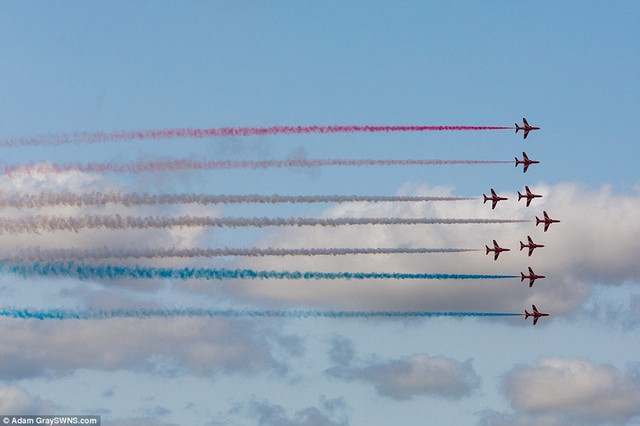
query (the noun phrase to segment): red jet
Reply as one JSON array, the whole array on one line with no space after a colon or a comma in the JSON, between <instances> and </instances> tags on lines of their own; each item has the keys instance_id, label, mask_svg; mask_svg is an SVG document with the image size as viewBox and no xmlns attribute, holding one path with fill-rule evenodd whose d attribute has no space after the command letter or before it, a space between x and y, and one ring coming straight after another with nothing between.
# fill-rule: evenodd
<instances>
[{"instance_id":1,"label":"red jet","mask_svg":"<svg viewBox=\"0 0 640 426\"><path fill-rule=\"evenodd\" d=\"M533 312L529 313L526 309L525 312L525 321L529 316L533 316L533 325L536 325L540 317L549 316L549 314L547 313L542 313L538 311L535 305L532 305Z\"/></svg>"},{"instance_id":2,"label":"red jet","mask_svg":"<svg viewBox=\"0 0 640 426\"><path fill-rule=\"evenodd\" d=\"M506 248L502 248L497 244L496 240L493 240L493 244L494 248L490 248L486 245L485 244L486 249L486 253L488 256L489 252L494 252L494 261L498 259L500 253L504 251L510 251L510 249Z\"/></svg>"},{"instance_id":3,"label":"red jet","mask_svg":"<svg viewBox=\"0 0 640 426\"><path fill-rule=\"evenodd\" d=\"M523 164L523 173L527 173L526 172L531 164L539 164L540 162L541 161L534 160L530 160L526 154L527 153L523 152L523 160L518 160L520 159L515 158L515 166L516 168L519 164Z\"/></svg>"},{"instance_id":4,"label":"red jet","mask_svg":"<svg viewBox=\"0 0 640 426\"><path fill-rule=\"evenodd\" d=\"M529 271L529 275L525 275L525 274L521 272L521 282L523 282L525 278L529 279L529 287L531 288L533 285L536 279L541 279L546 278L546 277L542 275L538 275L534 273L531 267L529 267L528 270Z\"/></svg>"},{"instance_id":5,"label":"red jet","mask_svg":"<svg viewBox=\"0 0 640 426\"><path fill-rule=\"evenodd\" d=\"M523 118L523 125L522 127L517 124L518 123L515 124L516 128L516 132L517 134L519 130L523 130L524 132L524 136L523 140L527 138L529 132L533 130L539 130L540 128L541 127L536 127L529 125L526 119L527 118Z\"/></svg>"},{"instance_id":6,"label":"red jet","mask_svg":"<svg viewBox=\"0 0 640 426\"><path fill-rule=\"evenodd\" d=\"M540 223L544 223L544 232L546 232L551 223L557 223L561 221L559 220L555 220L550 218L547 213L546 211L543 212L544 216L544 220L539 219L536 215L536 225L537 227Z\"/></svg>"},{"instance_id":7,"label":"red jet","mask_svg":"<svg viewBox=\"0 0 640 426\"><path fill-rule=\"evenodd\" d=\"M491 190L491 197L486 196L488 195L483 194L484 198L484 200L483 204L487 202L488 201L492 201L492 209L495 209L496 205L497 205L498 201L504 200L508 200L508 198L504 197L499 197L496 193L492 187Z\"/></svg>"},{"instance_id":8,"label":"red jet","mask_svg":"<svg viewBox=\"0 0 640 426\"><path fill-rule=\"evenodd\" d=\"M528 240L528 244L524 244L521 240L520 243L520 251L521 251L526 247L528 247L528 256L531 256L535 248L540 248L546 246L539 244L535 244L530 236L527 237Z\"/></svg>"},{"instance_id":9,"label":"red jet","mask_svg":"<svg viewBox=\"0 0 640 426\"><path fill-rule=\"evenodd\" d=\"M527 198L526 207L530 207L529 206L533 198L541 198L542 196L543 195L538 195L531 192L528 186L525 186L526 194L524 195L519 192L518 193L518 201L519 201L523 198Z\"/></svg>"}]
</instances>

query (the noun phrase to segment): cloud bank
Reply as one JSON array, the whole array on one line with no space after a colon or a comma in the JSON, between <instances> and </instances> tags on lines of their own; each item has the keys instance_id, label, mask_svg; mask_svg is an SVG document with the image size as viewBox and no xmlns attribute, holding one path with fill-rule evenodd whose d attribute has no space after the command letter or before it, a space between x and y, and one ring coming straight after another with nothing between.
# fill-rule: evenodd
<instances>
[{"instance_id":1,"label":"cloud bank","mask_svg":"<svg viewBox=\"0 0 640 426\"><path fill-rule=\"evenodd\" d=\"M280 303L321 305L347 309L377 309L438 310L519 312L533 304L559 315L576 311L588 298L594 286L617 285L640 278L640 264L635 261L635 255L640 249L640 215L640 196L636 194L616 194L608 187L591 189L567 183L550 186L544 184L530 185L532 191L545 197L534 200L528 209L523 201L517 203L517 193L499 192L510 200L501 202L494 211L477 200L446 203L422 203L396 204L349 203L332 206L324 211L324 217L440 217L449 218L476 217L481 219L504 218L528 220L532 223L500 225L392 226L349 227L341 229L293 229L273 230L264 234L261 245L288 247L430 247L435 248L458 247L482 248L494 239L513 251L502 254L496 263L482 252L417 255L354 256L337 258L255 259L239 261L242 265L263 266L286 269L293 267L310 270L451 273L518 274L529 266L548 278L538 281L532 289L516 280L507 282L413 282L400 284L392 281L368 283L364 285L343 282L327 283L323 285L293 285L284 283L274 288L266 286L240 286L234 290L236 295L256 300L269 300ZM543 210L563 222L552 225L547 233L535 225L534 216L541 217ZM537 249L531 258L525 251L519 251L519 241L525 241L528 235L546 247ZM452 191L426 187L411 190L413 195L453 196Z\"/></svg>"}]
</instances>

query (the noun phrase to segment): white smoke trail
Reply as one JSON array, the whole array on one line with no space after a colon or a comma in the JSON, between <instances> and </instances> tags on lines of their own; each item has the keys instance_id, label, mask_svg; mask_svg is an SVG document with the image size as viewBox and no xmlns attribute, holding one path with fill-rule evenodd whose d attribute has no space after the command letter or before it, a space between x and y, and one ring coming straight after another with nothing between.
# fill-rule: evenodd
<instances>
[{"instance_id":1,"label":"white smoke trail","mask_svg":"<svg viewBox=\"0 0 640 426\"><path fill-rule=\"evenodd\" d=\"M130 173L167 172L183 170L261 169L280 168L304 168L337 166L362 167L377 166L381 167L394 166L432 166L451 165L512 164L514 161L494 160L442 160L410 159L406 160L340 159L299 159L252 161L244 160L197 160L183 159L181 160L151 161L147 162L142 161L124 164L113 163L57 164L39 164L6 166L4 172L9 175L53 174L74 171L89 173Z\"/></svg>"},{"instance_id":2,"label":"white smoke trail","mask_svg":"<svg viewBox=\"0 0 640 426\"><path fill-rule=\"evenodd\" d=\"M40 215L18 218L8 218L0 217L0 233L10 234L58 231L69 231L78 232L82 229L109 229L113 230L122 229L167 228L180 227L184 228L203 227L229 227L233 228L246 227L289 226L318 226L331 227L353 225L410 225L443 224L499 224L532 222L528 220L498 219L458 219L436 218L358 218L354 217L332 218L264 218L224 217L220 218L207 216L201 217L184 216L176 217L152 216L124 216L117 215L89 215L78 217L69 217Z\"/></svg>"},{"instance_id":3,"label":"white smoke trail","mask_svg":"<svg viewBox=\"0 0 640 426\"><path fill-rule=\"evenodd\" d=\"M29 208L39 208L56 205L81 207L88 206L103 206L109 204L118 204L128 206L178 204L197 204L201 205L220 204L239 204L243 203L266 204L291 203L324 203L369 202L374 203L385 202L421 202L444 201L461 201L477 199L473 197L441 197L419 196L370 196L348 195L314 195L310 196L264 195L251 194L247 195L217 195L195 194L172 194L124 193L111 192L107 193L95 192L82 194L50 192L35 194L11 193L0 193L0 207Z\"/></svg>"},{"instance_id":4,"label":"white smoke trail","mask_svg":"<svg viewBox=\"0 0 640 426\"><path fill-rule=\"evenodd\" d=\"M43 249L37 247L0 251L0 262L43 262L53 260L83 260L141 258L169 258L222 257L307 256L365 255L404 254L454 253L480 251L477 249L449 248L309 248L296 248L292 249L282 248L190 248L183 249L177 248L148 248L144 249L128 248L110 248L106 247L89 249L73 248Z\"/></svg>"}]
</instances>

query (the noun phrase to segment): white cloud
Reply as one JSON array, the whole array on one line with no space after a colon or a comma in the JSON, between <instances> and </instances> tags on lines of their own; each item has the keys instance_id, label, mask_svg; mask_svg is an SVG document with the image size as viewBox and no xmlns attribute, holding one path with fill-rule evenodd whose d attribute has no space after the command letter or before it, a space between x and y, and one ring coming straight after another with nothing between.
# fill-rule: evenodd
<instances>
[{"instance_id":1,"label":"white cloud","mask_svg":"<svg viewBox=\"0 0 640 426\"><path fill-rule=\"evenodd\" d=\"M492 413L487 416L487 423L496 426L510 420L518 420L511 424L569 424L573 425L608 424L626 424L630 419L640 416L640 382L630 374L625 374L614 367L606 364L595 364L587 360L560 358L544 358L531 365L516 366L505 377L504 390L514 409L515 414Z\"/></svg>"},{"instance_id":2,"label":"white cloud","mask_svg":"<svg viewBox=\"0 0 640 426\"><path fill-rule=\"evenodd\" d=\"M451 202L413 203L355 203L341 204L325 209L325 217L357 216L394 217L496 218L531 220L531 223L492 225L359 226L332 228L274 229L265 234L261 246L296 247L403 247L482 248L493 239L513 251L501 255L496 263L482 252L450 254L308 257L269 259L244 259L242 266L261 268L304 270L466 273L518 275L529 266L548 278L537 281L532 289L518 279L480 281L476 280L460 281L453 280L338 282L282 282L276 286L258 285L239 286L234 290L246 297L289 304L307 304L340 309L405 309L518 312L534 303L545 310L557 314L573 311L586 300L593 285L615 285L640 277L640 264L635 261L635 255L640 249L640 215L640 196L615 194L610 188L590 189L573 184L545 185L530 185L534 193L543 194L544 198L534 200L528 209L523 201L517 202L517 193L500 193L509 197L494 210L479 200ZM535 225L534 216L541 216L543 210L563 222L552 225L547 233ZM537 249L532 257L527 257L526 251L519 251L519 241L526 240L527 235L547 247ZM412 188L413 193L446 195L444 188Z\"/></svg>"},{"instance_id":3,"label":"white cloud","mask_svg":"<svg viewBox=\"0 0 640 426\"><path fill-rule=\"evenodd\" d=\"M171 374L178 373L210 376L221 373L237 373L250 374L264 372L286 373L288 366L284 360L299 354L299 340L290 336L282 336L267 326L248 321L179 318L168 320L127 320L48 322L4 319L0 321L0 334L3 338L0 354L0 379L8 380L42 376L53 376L70 374L79 369L116 370L135 370Z\"/></svg>"},{"instance_id":4,"label":"white cloud","mask_svg":"<svg viewBox=\"0 0 640 426\"><path fill-rule=\"evenodd\" d=\"M210 231L203 228L175 229L151 229L114 231L103 229L86 229L81 232L50 232L11 234L4 235L0 244L0 250L11 252L11 249L29 247L52 248L97 248L108 247L112 248L155 247L192 247L206 239ZM40 173L8 175L0 176L0 185L4 194L11 195L37 194L42 191L82 193L120 191L125 189L105 177L95 174L75 172L53 173ZM4 207L2 215L6 218L14 218L37 215L81 216L90 214L107 215L155 216L165 214L187 214L196 215L204 209L195 205L179 206L144 206L128 207L112 204L101 206L49 206L37 209ZM176 262L171 259L145 261L145 263L170 266ZM210 215L215 215L220 209L210 207L205 211ZM188 263L196 263L193 259Z\"/></svg>"},{"instance_id":5,"label":"white cloud","mask_svg":"<svg viewBox=\"0 0 640 426\"><path fill-rule=\"evenodd\" d=\"M460 362L444 357L433 357L423 353L418 353L402 359L382 360L375 359L361 360L356 361L352 345L349 341L343 338L335 338L330 351L330 358L335 365L326 371L326 375L348 381L359 381L372 384L379 395L397 400L407 400L419 395L436 396L453 399L459 399L466 396L479 387L480 379L473 369L470 361Z\"/></svg>"},{"instance_id":6,"label":"white cloud","mask_svg":"<svg viewBox=\"0 0 640 426\"><path fill-rule=\"evenodd\" d=\"M27 415L48 414L52 412L56 409L56 405L51 401L42 399L36 396L31 395L22 389L16 386L8 386L6 387L0 387L0 413L4 414Z\"/></svg>"}]
</instances>

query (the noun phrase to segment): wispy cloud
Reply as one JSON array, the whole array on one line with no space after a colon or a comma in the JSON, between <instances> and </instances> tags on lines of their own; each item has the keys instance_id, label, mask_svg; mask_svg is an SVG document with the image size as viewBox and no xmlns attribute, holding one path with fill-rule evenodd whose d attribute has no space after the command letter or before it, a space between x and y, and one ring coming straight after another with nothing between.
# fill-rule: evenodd
<instances>
[{"instance_id":1,"label":"wispy cloud","mask_svg":"<svg viewBox=\"0 0 640 426\"><path fill-rule=\"evenodd\" d=\"M407 400L419 396L433 396L456 400L469 395L480 386L480 379L471 365L471 361L459 362L450 358L429 355L424 353L417 353L401 359L372 359L362 360L356 358L352 343L343 337L338 337L333 340L329 354L334 366L325 371L328 376L346 381L356 381L371 384L379 395L396 400Z\"/></svg>"},{"instance_id":2,"label":"wispy cloud","mask_svg":"<svg viewBox=\"0 0 640 426\"><path fill-rule=\"evenodd\" d=\"M297 410L293 413L289 413L283 406L273 403L267 400L260 400L254 399L249 403L248 414L256 420L258 425L265 426L305 426L309 425L320 426L345 426L349 424L347 413L347 405L343 398L326 399L325 397L321 397L318 406L313 406L307 407Z\"/></svg>"}]
</instances>

